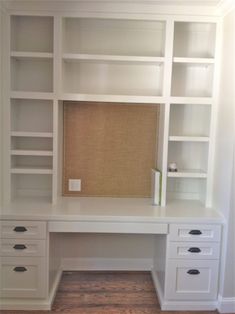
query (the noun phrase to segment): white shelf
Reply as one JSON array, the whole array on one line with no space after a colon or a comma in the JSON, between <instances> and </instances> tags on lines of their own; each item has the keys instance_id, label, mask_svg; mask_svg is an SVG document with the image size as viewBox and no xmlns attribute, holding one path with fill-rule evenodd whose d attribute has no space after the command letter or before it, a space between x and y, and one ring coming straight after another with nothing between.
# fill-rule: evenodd
<instances>
[{"instance_id":1,"label":"white shelf","mask_svg":"<svg viewBox=\"0 0 235 314\"><path fill-rule=\"evenodd\" d=\"M136 56L130 56L114 55L110 55L90 54L76 54L66 53L68 54L63 54L63 60L68 61L77 61L75 60L82 61L101 61L120 62L124 62L141 63L160 64L164 62L166 58L162 57L156 57Z\"/></svg>"},{"instance_id":2,"label":"white shelf","mask_svg":"<svg viewBox=\"0 0 235 314\"><path fill-rule=\"evenodd\" d=\"M69 93L64 93L60 95L60 99L71 101L85 101L116 102L129 103L156 104L163 103L165 102L163 97L161 96L146 96L130 95L126 95L96 94L89 94Z\"/></svg>"},{"instance_id":3,"label":"white shelf","mask_svg":"<svg viewBox=\"0 0 235 314\"><path fill-rule=\"evenodd\" d=\"M53 133L49 132L26 132L16 131L12 131L11 134L12 137L34 137L51 138L53 137Z\"/></svg>"},{"instance_id":4,"label":"white shelf","mask_svg":"<svg viewBox=\"0 0 235 314\"><path fill-rule=\"evenodd\" d=\"M20 156L52 156L53 154L53 152L51 151L41 150L43 151L35 150L11 150L11 155Z\"/></svg>"},{"instance_id":5,"label":"white shelf","mask_svg":"<svg viewBox=\"0 0 235 314\"><path fill-rule=\"evenodd\" d=\"M209 142L209 137L201 136L170 136L169 139L169 141L182 142Z\"/></svg>"},{"instance_id":6,"label":"white shelf","mask_svg":"<svg viewBox=\"0 0 235 314\"><path fill-rule=\"evenodd\" d=\"M11 171L12 174L52 174L53 170L52 169L40 168L39 167L37 168L23 167L25 168L12 168Z\"/></svg>"},{"instance_id":7,"label":"white shelf","mask_svg":"<svg viewBox=\"0 0 235 314\"><path fill-rule=\"evenodd\" d=\"M11 57L18 59L30 58L35 59L49 59L53 58L53 53L39 52L32 52L16 51L12 51L10 54Z\"/></svg>"},{"instance_id":8,"label":"white shelf","mask_svg":"<svg viewBox=\"0 0 235 314\"><path fill-rule=\"evenodd\" d=\"M32 92L14 91L13 89L10 93L10 98L15 99L34 99L49 100L53 100L54 98L54 93L42 92Z\"/></svg>"},{"instance_id":9,"label":"white shelf","mask_svg":"<svg viewBox=\"0 0 235 314\"><path fill-rule=\"evenodd\" d=\"M213 100L212 97L171 97L170 100L171 103L174 104L194 104L207 105L211 105Z\"/></svg>"},{"instance_id":10,"label":"white shelf","mask_svg":"<svg viewBox=\"0 0 235 314\"><path fill-rule=\"evenodd\" d=\"M180 169L176 172L168 172L168 177L177 178L207 178L207 173L200 170L188 169L186 170Z\"/></svg>"},{"instance_id":11,"label":"white shelf","mask_svg":"<svg viewBox=\"0 0 235 314\"><path fill-rule=\"evenodd\" d=\"M196 58L174 57L173 60L174 63L178 63L195 64L200 64L206 66L204 65L210 64L214 64L214 58Z\"/></svg>"}]
</instances>

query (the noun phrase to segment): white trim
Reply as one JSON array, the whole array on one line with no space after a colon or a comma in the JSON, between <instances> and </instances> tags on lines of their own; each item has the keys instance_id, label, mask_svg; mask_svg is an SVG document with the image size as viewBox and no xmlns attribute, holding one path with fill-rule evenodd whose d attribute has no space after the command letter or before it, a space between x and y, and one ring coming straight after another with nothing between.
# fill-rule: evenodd
<instances>
[{"instance_id":1,"label":"white trim","mask_svg":"<svg viewBox=\"0 0 235 314\"><path fill-rule=\"evenodd\" d=\"M213 311L217 309L217 301L164 301L162 305L161 306L161 310L164 311L188 311L190 308L190 311Z\"/></svg>"},{"instance_id":2,"label":"white trim","mask_svg":"<svg viewBox=\"0 0 235 314\"><path fill-rule=\"evenodd\" d=\"M122 270L135 271L150 271L153 266L153 259L149 258L136 259L134 258L78 258L62 258L61 267L63 271L79 271L84 270L89 271L93 270L118 271Z\"/></svg>"},{"instance_id":3,"label":"white trim","mask_svg":"<svg viewBox=\"0 0 235 314\"><path fill-rule=\"evenodd\" d=\"M235 4L234 0L222 0L218 3L217 8L217 12L223 17L233 10L234 8L235 10Z\"/></svg>"},{"instance_id":4,"label":"white trim","mask_svg":"<svg viewBox=\"0 0 235 314\"><path fill-rule=\"evenodd\" d=\"M151 271L152 278L156 293L160 304L161 308L164 302L164 292L162 290L160 282L156 272L153 268Z\"/></svg>"},{"instance_id":5,"label":"white trim","mask_svg":"<svg viewBox=\"0 0 235 314\"><path fill-rule=\"evenodd\" d=\"M218 308L219 313L234 313L235 311L235 297L223 298L220 294L218 297L218 305L217 310Z\"/></svg>"}]
</instances>

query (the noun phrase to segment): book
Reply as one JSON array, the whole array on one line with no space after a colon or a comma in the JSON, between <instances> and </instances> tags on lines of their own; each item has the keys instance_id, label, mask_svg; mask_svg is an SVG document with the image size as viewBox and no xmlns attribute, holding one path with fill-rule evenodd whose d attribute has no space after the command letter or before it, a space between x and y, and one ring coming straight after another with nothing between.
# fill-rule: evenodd
<instances>
[{"instance_id":1,"label":"book","mask_svg":"<svg viewBox=\"0 0 235 314\"><path fill-rule=\"evenodd\" d=\"M160 171L157 169L152 169L152 195L153 205L161 205L161 196L162 176L161 171Z\"/></svg>"}]
</instances>

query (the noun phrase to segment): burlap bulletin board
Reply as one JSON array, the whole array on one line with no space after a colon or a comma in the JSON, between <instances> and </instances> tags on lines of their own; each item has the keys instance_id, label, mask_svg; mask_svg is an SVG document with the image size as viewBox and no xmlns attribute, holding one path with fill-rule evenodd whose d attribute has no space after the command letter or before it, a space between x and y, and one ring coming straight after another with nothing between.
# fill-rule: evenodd
<instances>
[{"instance_id":1,"label":"burlap bulletin board","mask_svg":"<svg viewBox=\"0 0 235 314\"><path fill-rule=\"evenodd\" d=\"M159 106L153 105L144 105L108 103L70 102L64 102L64 149L63 172L63 195L130 197L149 197L151 193L151 168L155 167L156 163L158 127L159 117ZM81 179L82 192L70 192L68 189L68 178L75 179Z\"/></svg>"}]
</instances>

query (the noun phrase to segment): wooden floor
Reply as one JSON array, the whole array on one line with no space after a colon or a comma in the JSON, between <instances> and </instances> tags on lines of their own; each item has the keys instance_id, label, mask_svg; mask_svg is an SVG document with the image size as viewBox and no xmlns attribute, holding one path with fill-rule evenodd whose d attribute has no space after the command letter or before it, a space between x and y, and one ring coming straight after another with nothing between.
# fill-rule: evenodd
<instances>
[{"instance_id":1,"label":"wooden floor","mask_svg":"<svg viewBox=\"0 0 235 314\"><path fill-rule=\"evenodd\" d=\"M217 311L205 312L161 312L158 300L154 288L150 272L64 272L59 287L55 300L52 311L1 311L1 314L29 314L33 313L40 314L58 313L85 314L157 314L161 313L166 314L197 314L213 314Z\"/></svg>"}]
</instances>

